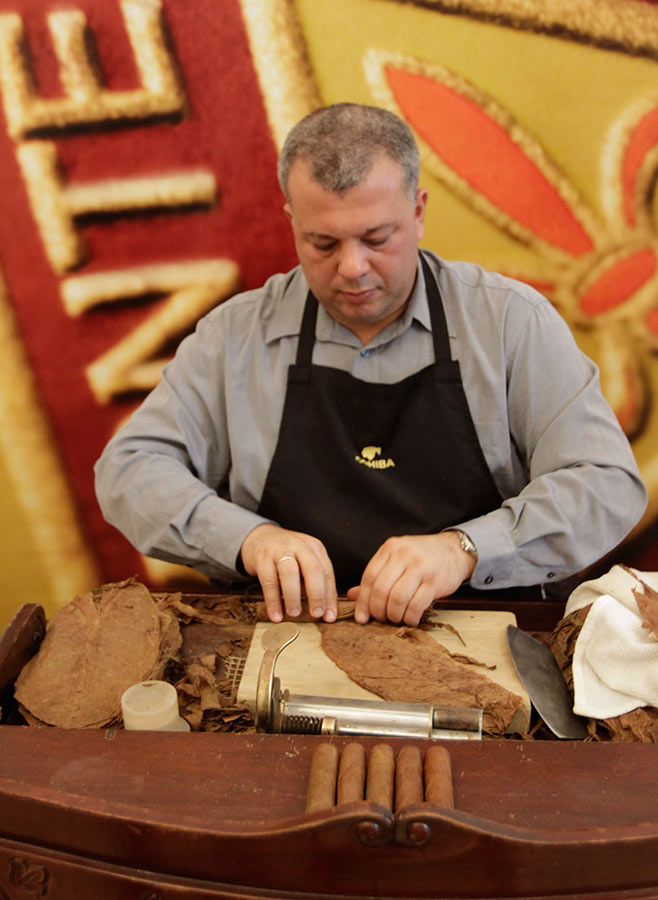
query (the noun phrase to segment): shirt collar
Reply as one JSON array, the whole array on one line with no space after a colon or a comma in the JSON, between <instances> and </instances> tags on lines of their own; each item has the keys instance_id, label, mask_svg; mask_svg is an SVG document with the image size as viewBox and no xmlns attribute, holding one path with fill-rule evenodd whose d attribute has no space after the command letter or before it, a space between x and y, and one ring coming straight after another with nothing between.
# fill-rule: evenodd
<instances>
[{"instance_id":1,"label":"shirt collar","mask_svg":"<svg viewBox=\"0 0 658 900\"><path fill-rule=\"evenodd\" d=\"M298 334L308 291L308 284L301 268L297 267L286 282L285 293L275 299L271 315L267 324L265 338L268 343L287 336ZM431 333L431 321L425 285L425 278L419 258L415 283L409 302L402 316L388 326L373 339L370 346L377 346L393 339L405 331L415 321ZM360 341L351 331L338 323L320 306L318 310L316 329L317 340L361 346Z\"/></svg>"},{"instance_id":2,"label":"shirt collar","mask_svg":"<svg viewBox=\"0 0 658 900\"><path fill-rule=\"evenodd\" d=\"M428 331L432 332L432 327L426 288L426 283L423 269L421 265L419 255L416 279L409 302L402 317L399 321L400 325L400 331L406 329L414 319Z\"/></svg>"},{"instance_id":3,"label":"shirt collar","mask_svg":"<svg viewBox=\"0 0 658 900\"><path fill-rule=\"evenodd\" d=\"M270 343L285 337L298 334L300 330L303 313L308 290L308 284L300 266L296 266L285 278L279 291L273 294L265 327L265 343Z\"/></svg>"}]
</instances>

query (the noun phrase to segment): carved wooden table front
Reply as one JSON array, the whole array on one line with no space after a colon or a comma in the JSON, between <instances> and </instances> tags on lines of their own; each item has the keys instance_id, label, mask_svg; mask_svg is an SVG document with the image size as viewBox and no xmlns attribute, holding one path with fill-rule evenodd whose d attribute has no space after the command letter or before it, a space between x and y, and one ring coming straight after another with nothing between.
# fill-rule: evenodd
<instances>
[{"instance_id":1,"label":"carved wooden table front","mask_svg":"<svg viewBox=\"0 0 658 900\"><path fill-rule=\"evenodd\" d=\"M0 727L0 818L0 887L11 900L31 894L56 898L237 897L328 895L351 897L535 897L588 894L613 897L655 897L658 893L658 806L656 783L658 757L655 746L512 741L444 742L452 761L455 810L420 804L395 812L365 801L308 816L303 812L312 751L323 738L313 736L131 733L123 732L38 730ZM378 741L362 739L367 750ZM390 741L395 750L406 742Z\"/></svg>"},{"instance_id":2,"label":"carved wooden table front","mask_svg":"<svg viewBox=\"0 0 658 900\"><path fill-rule=\"evenodd\" d=\"M313 754L320 743L334 743L341 755L348 739L290 735L126 732L120 729L72 731L4 725L0 727L0 900L45 897L61 900L163 900L171 898L367 898L578 898L624 900L658 897L658 747L640 744L499 740L437 742L386 740L395 753L413 743L422 753L438 743L449 751L455 808L418 799L399 809L364 799L307 815L305 809ZM10 653L0 652L0 673L7 677L33 648L23 628L21 646L15 640ZM369 757L381 739L359 739ZM38 632L38 617L24 616Z\"/></svg>"}]
</instances>

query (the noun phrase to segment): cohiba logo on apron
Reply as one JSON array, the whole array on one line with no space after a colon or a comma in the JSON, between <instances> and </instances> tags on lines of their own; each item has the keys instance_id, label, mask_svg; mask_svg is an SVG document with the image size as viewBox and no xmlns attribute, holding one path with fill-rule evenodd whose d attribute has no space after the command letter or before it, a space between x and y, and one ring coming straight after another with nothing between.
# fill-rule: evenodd
<instances>
[{"instance_id":1,"label":"cohiba logo on apron","mask_svg":"<svg viewBox=\"0 0 658 900\"><path fill-rule=\"evenodd\" d=\"M381 453L381 447L368 445L363 448L360 454L355 456L356 461L371 468L383 469L396 466L394 462L391 458L385 459L376 459Z\"/></svg>"}]
</instances>

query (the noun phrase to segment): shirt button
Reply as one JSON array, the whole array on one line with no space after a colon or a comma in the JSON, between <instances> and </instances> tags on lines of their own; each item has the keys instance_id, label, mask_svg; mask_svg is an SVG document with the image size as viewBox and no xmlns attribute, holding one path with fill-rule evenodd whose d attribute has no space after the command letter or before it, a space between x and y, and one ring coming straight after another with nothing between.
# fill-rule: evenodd
<instances>
[{"instance_id":1,"label":"shirt button","mask_svg":"<svg viewBox=\"0 0 658 900\"><path fill-rule=\"evenodd\" d=\"M554 578L555 576L555 572L551 572L553 571L547 573L547 578L550 579Z\"/></svg>"},{"instance_id":2,"label":"shirt button","mask_svg":"<svg viewBox=\"0 0 658 900\"><path fill-rule=\"evenodd\" d=\"M360 351L360 356L363 358L367 358L370 354L371 351L367 349L364 349Z\"/></svg>"},{"instance_id":3,"label":"shirt button","mask_svg":"<svg viewBox=\"0 0 658 900\"><path fill-rule=\"evenodd\" d=\"M494 579L492 575L488 575L484 580L485 585L486 584L490 584L492 583Z\"/></svg>"}]
</instances>

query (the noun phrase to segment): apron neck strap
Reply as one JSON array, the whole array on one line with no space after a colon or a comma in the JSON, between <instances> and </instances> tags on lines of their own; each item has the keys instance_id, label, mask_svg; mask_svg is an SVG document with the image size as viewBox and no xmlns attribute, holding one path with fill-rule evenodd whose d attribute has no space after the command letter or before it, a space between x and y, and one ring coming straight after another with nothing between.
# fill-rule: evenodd
<instances>
[{"instance_id":1,"label":"apron neck strap","mask_svg":"<svg viewBox=\"0 0 658 900\"><path fill-rule=\"evenodd\" d=\"M435 357L435 362L442 362L451 361L451 353L446 320L437 280L421 251L420 258L424 276L434 345Z\"/></svg>"},{"instance_id":2,"label":"apron neck strap","mask_svg":"<svg viewBox=\"0 0 658 900\"><path fill-rule=\"evenodd\" d=\"M315 330L319 303L309 288L306 300L302 321L299 337L296 363L297 367L310 366L315 338Z\"/></svg>"}]
</instances>

